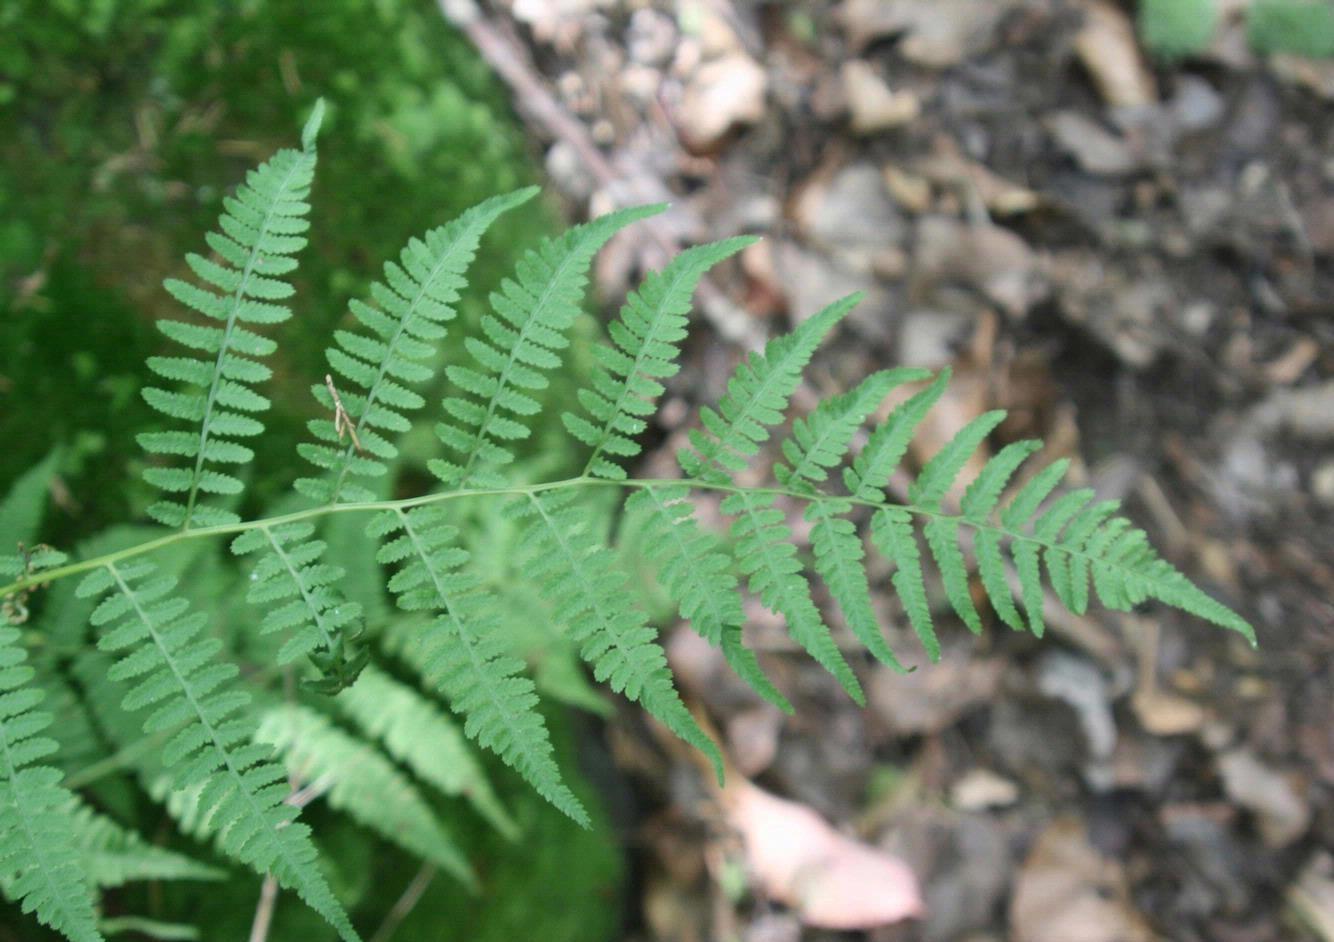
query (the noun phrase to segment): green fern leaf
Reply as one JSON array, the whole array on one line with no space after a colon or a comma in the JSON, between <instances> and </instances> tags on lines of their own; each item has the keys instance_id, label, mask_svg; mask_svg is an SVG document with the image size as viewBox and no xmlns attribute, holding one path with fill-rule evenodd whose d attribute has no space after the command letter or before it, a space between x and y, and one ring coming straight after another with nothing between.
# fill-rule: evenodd
<instances>
[{"instance_id":1,"label":"green fern leaf","mask_svg":"<svg viewBox=\"0 0 1334 942\"><path fill-rule=\"evenodd\" d=\"M449 873L469 887L476 889L476 878L464 855L413 783L372 746L340 730L324 716L306 707L287 704L265 710L255 736L257 741L274 746L283 757L289 774L317 789L327 789L329 804L393 843Z\"/></svg>"},{"instance_id":2,"label":"green fern leaf","mask_svg":"<svg viewBox=\"0 0 1334 942\"><path fill-rule=\"evenodd\" d=\"M316 165L315 135L324 109L318 105L303 133L303 150L282 149L250 174L234 196L224 199L225 212L218 220L222 233L209 233L205 239L222 263L191 253L186 262L207 288L170 278L163 285L175 299L222 326L208 327L176 321L158 321L161 332L204 357L151 357L147 365L163 379L186 383L193 391L182 393L151 387L143 389L144 399L161 414L198 428L192 433L147 433L138 440L149 454L195 460L184 468L149 467L144 479L168 496L147 510L156 521L184 529L238 522L232 511L199 502L200 494L236 494L243 488L239 478L219 468L251 461L251 450L230 440L260 434L264 425L244 413L266 411L269 402L244 384L267 380L270 370L252 358L270 355L276 344L242 325L268 325L289 319L291 310L274 302L289 298L294 289L280 277L296 269L295 255L306 245L308 196Z\"/></svg>"},{"instance_id":3,"label":"green fern leaf","mask_svg":"<svg viewBox=\"0 0 1334 942\"><path fill-rule=\"evenodd\" d=\"M376 667L368 666L357 681L337 697L334 705L366 734L382 743L387 752L419 777L445 795L465 797L484 818L510 839L517 837L518 829L494 792L485 772L454 723L423 696Z\"/></svg>"},{"instance_id":4,"label":"green fern leaf","mask_svg":"<svg viewBox=\"0 0 1334 942\"><path fill-rule=\"evenodd\" d=\"M1006 625L1017 631L1024 631L1023 622L1014 604L1007 577L1000 542L1000 532L990 528L982 528L977 531L974 544L974 550L977 558L979 573L984 590L995 612Z\"/></svg>"},{"instance_id":5,"label":"green fern leaf","mask_svg":"<svg viewBox=\"0 0 1334 942\"><path fill-rule=\"evenodd\" d=\"M794 423L791 436L782 443L782 452L792 466L779 463L773 473L780 484L800 489L808 489L825 481L830 469L842 462L856 432L895 386L928 378L930 374L923 370L906 368L878 372L868 377L852 390L822 402L811 415Z\"/></svg>"},{"instance_id":6,"label":"green fern leaf","mask_svg":"<svg viewBox=\"0 0 1334 942\"><path fill-rule=\"evenodd\" d=\"M53 767L33 764L53 753L57 747L54 741L40 734L51 725L51 715L34 709L43 700L43 691L28 684L34 673L26 663L26 653L16 645L20 633L14 628L0 626L0 870L8 897L21 901L22 908L74 942L100 942L92 891L81 863L71 817L64 812L74 796L60 784L62 774Z\"/></svg>"},{"instance_id":7,"label":"green fern leaf","mask_svg":"<svg viewBox=\"0 0 1334 942\"><path fill-rule=\"evenodd\" d=\"M743 469L769 435L768 429L781 422L791 396L798 386L804 368L825 336L862 298L856 294L835 302L804 322L794 332L770 340L763 352L751 354L739 364L716 411L705 406L700 413L703 429L692 429L689 436L693 450L683 449L678 452L678 462L687 476L716 483L726 481L731 474Z\"/></svg>"},{"instance_id":8,"label":"green fern leaf","mask_svg":"<svg viewBox=\"0 0 1334 942\"><path fill-rule=\"evenodd\" d=\"M887 508L877 511L872 520L872 540L883 555L896 566L891 581L902 603L914 630L931 660L938 661L941 653L940 643L935 633L927 597L918 544L913 530L911 514L900 508Z\"/></svg>"},{"instance_id":9,"label":"green fern leaf","mask_svg":"<svg viewBox=\"0 0 1334 942\"><path fill-rule=\"evenodd\" d=\"M1045 630L1042 608L1044 598L1040 570L1040 546L1035 542L1025 539L1016 539L1012 545L1011 550L1021 584L1021 596L1028 619L1029 627L1035 637L1041 638Z\"/></svg>"},{"instance_id":10,"label":"green fern leaf","mask_svg":"<svg viewBox=\"0 0 1334 942\"><path fill-rule=\"evenodd\" d=\"M618 231L633 222L661 211L665 207L651 206L618 211L571 230L559 238L545 240L518 262L515 279L507 279L490 300L495 314L482 318L484 338L470 337L465 344L477 366L449 366L445 374L460 391L442 403L451 420L441 423L435 428L441 441L459 457L454 461L433 458L429 468L448 486L493 485L501 480L496 470L515 459L507 443L524 440L531 434L525 420L541 409L536 396L549 385L545 374L560 365L562 352L569 344L566 334L578 316L588 269L597 251Z\"/></svg>"},{"instance_id":11,"label":"green fern leaf","mask_svg":"<svg viewBox=\"0 0 1334 942\"><path fill-rule=\"evenodd\" d=\"M1062 459L1044 468L1033 476L1019 491L1009 505L1001 511L1000 518L1002 526L1011 531L1016 531L1029 521L1039 506L1061 481L1070 465L1068 459Z\"/></svg>"},{"instance_id":12,"label":"green fern leaf","mask_svg":"<svg viewBox=\"0 0 1334 942\"><path fill-rule=\"evenodd\" d=\"M721 511L736 518L732 527L739 568L747 575L749 589L771 610L783 616L795 641L834 676L856 702L864 704L865 698L859 682L844 658L813 600L782 511L776 508L774 495L743 491L728 496L723 502Z\"/></svg>"},{"instance_id":13,"label":"green fern leaf","mask_svg":"<svg viewBox=\"0 0 1334 942\"><path fill-rule=\"evenodd\" d=\"M320 503L374 500L374 493L351 478L383 476L398 450L381 433L407 431L411 425L406 413L420 408L424 400L408 387L428 381L435 373L430 360L456 314L456 304L483 235L500 216L530 200L539 191L533 186L480 203L453 221L409 241L398 261L384 265L385 281L373 283L370 293L378 308L359 300L351 303L352 314L372 336L340 330L335 333L336 346L326 351L331 369L341 378L336 390L352 424L351 432L345 435L333 420L313 420L309 427L319 442L300 446L301 455L328 474L322 477L298 479L296 489ZM336 408L330 389L319 383L312 390L323 407L331 412Z\"/></svg>"},{"instance_id":14,"label":"green fern leaf","mask_svg":"<svg viewBox=\"0 0 1334 942\"><path fill-rule=\"evenodd\" d=\"M916 429L930 408L943 395L951 372L947 369L942 371L930 387L918 393L894 410L886 421L877 427L851 467L844 472L845 487L859 500L883 500L884 490L911 443Z\"/></svg>"},{"instance_id":15,"label":"green fern leaf","mask_svg":"<svg viewBox=\"0 0 1334 942\"><path fill-rule=\"evenodd\" d=\"M666 484L637 491L626 501L626 513L642 523L643 543L651 561L658 565L658 575L669 595L676 601L681 617L689 622L694 630L711 644L720 647L728 663L757 694L789 714L793 707L764 673L753 652L743 644L742 633L745 617L731 560L720 539L697 526L688 487Z\"/></svg>"},{"instance_id":16,"label":"green fern leaf","mask_svg":"<svg viewBox=\"0 0 1334 942\"><path fill-rule=\"evenodd\" d=\"M626 589L626 577L617 567L615 555L588 532L584 510L571 504L572 493L533 495L516 506L515 513L532 520L520 543L520 550L530 553L526 570L556 607L557 617L567 628L567 634L580 646L580 655L593 667L595 679L640 704L667 727L710 757L720 783L723 778L723 759L716 745L699 727L675 690L664 653L646 616L634 606Z\"/></svg>"},{"instance_id":17,"label":"green fern leaf","mask_svg":"<svg viewBox=\"0 0 1334 942\"><path fill-rule=\"evenodd\" d=\"M752 237L739 237L682 251L663 271L649 275L627 299L618 318L608 326L613 345L605 343L594 351L598 361L591 378L591 388L581 389L577 396L592 420L567 412L561 417L570 434L593 449L583 474L618 480L627 476L620 464L604 455L631 458L642 450L633 438L644 430L664 387L659 381L676 375L680 341L685 338L692 296L702 276L715 265L758 240Z\"/></svg>"},{"instance_id":18,"label":"green fern leaf","mask_svg":"<svg viewBox=\"0 0 1334 942\"><path fill-rule=\"evenodd\" d=\"M261 526L242 534L233 541L231 548L237 556L263 550L263 554L251 573L247 601L267 608L258 630L261 635L285 630L291 634L276 655L279 664L287 664L302 656L310 656L322 674L321 679L307 684L320 692L332 694L350 685L368 662L369 648L354 651L350 645L360 636L361 605L343 599L336 587L347 573L339 566L321 561L328 544L313 538L314 525L304 521L277 526Z\"/></svg>"},{"instance_id":19,"label":"green fern leaf","mask_svg":"<svg viewBox=\"0 0 1334 942\"><path fill-rule=\"evenodd\" d=\"M811 542L815 560L815 569L825 583L854 636L880 661L899 673L907 672L885 641L872 606L869 584L864 567L865 549L853 522L842 515L849 513L853 507L849 502L824 500L810 503L805 518L812 523Z\"/></svg>"},{"instance_id":20,"label":"green fern leaf","mask_svg":"<svg viewBox=\"0 0 1334 942\"><path fill-rule=\"evenodd\" d=\"M92 884L99 887L116 887L134 881L220 880L226 877L225 872L198 862L182 854L146 842L137 834L76 800L64 810L70 819L81 864Z\"/></svg>"},{"instance_id":21,"label":"green fern leaf","mask_svg":"<svg viewBox=\"0 0 1334 942\"><path fill-rule=\"evenodd\" d=\"M531 680L521 675L523 665L507 648L493 598L481 588L476 576L462 568L471 557L454 543L459 531L448 523L440 508L426 507L387 512L374 519L366 532L373 538L387 538L376 556L382 564L403 563L388 584L403 610L439 612L419 638L424 675L439 685L454 710L466 717L464 732L516 770L547 800L585 828L591 825L585 809L561 779L546 726L536 707L538 700Z\"/></svg>"},{"instance_id":22,"label":"green fern leaf","mask_svg":"<svg viewBox=\"0 0 1334 942\"><path fill-rule=\"evenodd\" d=\"M239 672L235 665L215 660L222 643L217 638L199 638L207 617L188 613L188 602L173 593L178 581L144 560L95 569L78 587L81 597L104 596L90 619L101 631L99 649L123 654L108 674L112 681L133 681L123 704L128 711L154 706L142 728L145 735L171 734L161 752L161 763L172 771L174 791L193 790L201 829L215 835L222 852L261 873L272 872L279 884L292 890L350 941L359 938L319 870L308 828L294 821L298 810L283 802L289 792L282 767L270 761L268 748L250 742L252 725L244 711L250 701L249 693L230 684Z\"/></svg>"},{"instance_id":23,"label":"green fern leaf","mask_svg":"<svg viewBox=\"0 0 1334 942\"><path fill-rule=\"evenodd\" d=\"M1003 410L995 410L984 414L969 422L926 464L909 489L908 500L916 507L927 510L938 510L944 497L952 485L968 459L988 436L1007 417Z\"/></svg>"},{"instance_id":24,"label":"green fern leaf","mask_svg":"<svg viewBox=\"0 0 1334 942\"><path fill-rule=\"evenodd\" d=\"M997 504L1003 491L1021 464L1042 447L1042 442L1034 440L1021 440L1007 445L988 461L976 478L966 490L960 507L965 518L978 523L986 523Z\"/></svg>"},{"instance_id":25,"label":"green fern leaf","mask_svg":"<svg viewBox=\"0 0 1334 942\"><path fill-rule=\"evenodd\" d=\"M982 630L980 617L973 603L966 564L959 545L960 528L957 518L938 516L930 519L922 529L930 552L940 571L944 589L952 608L972 633L980 634Z\"/></svg>"},{"instance_id":26,"label":"green fern leaf","mask_svg":"<svg viewBox=\"0 0 1334 942\"><path fill-rule=\"evenodd\" d=\"M1069 553L1070 592L1071 608L1076 614L1084 614L1087 609L1088 599L1089 558L1080 551L1093 532L1119 509L1120 501L1108 500L1089 505L1076 514L1064 531L1061 538L1061 547Z\"/></svg>"}]
</instances>

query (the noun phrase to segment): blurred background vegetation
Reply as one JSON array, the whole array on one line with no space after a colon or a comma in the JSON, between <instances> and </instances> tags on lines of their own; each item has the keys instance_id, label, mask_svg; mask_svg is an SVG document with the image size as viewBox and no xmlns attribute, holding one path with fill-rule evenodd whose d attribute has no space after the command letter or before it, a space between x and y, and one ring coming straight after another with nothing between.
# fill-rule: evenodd
<instances>
[{"instance_id":1,"label":"blurred background vegetation","mask_svg":"<svg viewBox=\"0 0 1334 942\"><path fill-rule=\"evenodd\" d=\"M152 322L173 310L160 282L183 271L183 254L201 249L204 231L215 226L223 195L279 146L290 146L317 96L327 99L309 247L296 274L295 317L279 330L271 411L246 498L251 509L279 507L299 469L294 446L316 406L308 387L324 374L323 348L334 326L409 237L440 224L482 198L534 181L534 165L501 88L430 0L255 0L209 5L179 0L5 0L0 3L0 429L0 492L50 453L61 489L42 535L67 547L110 525L139 518L149 498L134 433L157 423L139 395L146 357L167 344ZM497 767L487 769L523 839L509 842L456 799L436 798L436 809L479 870L481 897L441 877L393 934L394 940L509 940L541 932L544 939L589 942L611 937L620 919L621 856L596 793L581 781L573 783L600 825L583 833ZM211 939L246 939L259 890L258 880L235 871L226 883L152 884L110 892L111 909L153 917L120 937L191 938L186 922ZM404 889L423 874L417 861L322 807L308 809L338 891L360 927L380 925ZM101 808L145 835L205 857L208 851L175 837L165 812L121 776L113 741L80 743L79 720L61 712L63 761ZM476 318L489 290L522 249L556 228L558 212L539 200L502 219L484 242L461 318ZM572 658L542 656L554 642L535 627L526 651L549 698L599 707ZM302 905L280 899L271 939L319 940L332 932ZM550 720L569 778L600 759L577 754L576 719L553 708ZM209 556L179 562L194 584L237 578L234 566ZM15 909L0 909L0 940L48 938ZM435 442L426 423L404 451L408 477ZM238 604L217 629L244 640L248 615ZM67 641L81 644L83 627L73 627Z\"/></svg>"}]
</instances>

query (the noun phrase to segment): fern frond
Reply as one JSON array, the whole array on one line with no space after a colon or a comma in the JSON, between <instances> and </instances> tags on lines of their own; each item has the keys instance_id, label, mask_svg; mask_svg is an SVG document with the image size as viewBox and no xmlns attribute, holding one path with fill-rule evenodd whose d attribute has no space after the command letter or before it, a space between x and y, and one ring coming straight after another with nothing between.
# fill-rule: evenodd
<instances>
[{"instance_id":1,"label":"fern frond","mask_svg":"<svg viewBox=\"0 0 1334 942\"><path fill-rule=\"evenodd\" d=\"M264 711L255 738L276 748L294 779L325 790L330 806L347 813L352 819L422 859L434 864L474 889L477 879L465 856L413 783L372 746L342 731L321 714L301 705L285 704Z\"/></svg>"},{"instance_id":2,"label":"fern frond","mask_svg":"<svg viewBox=\"0 0 1334 942\"><path fill-rule=\"evenodd\" d=\"M143 560L124 563L110 562L85 577L78 590L83 597L103 596L90 620L100 629L99 649L123 655L109 673L110 680L133 682L123 704L128 711L154 707L142 726L145 734L171 733L160 754L163 765L172 771L174 790L195 789L200 827L216 837L220 851L261 873L270 872L335 927L345 940L359 939L320 871L307 826L296 822L297 809L285 803L288 789L282 767L271 761L269 748L251 742L252 723L245 712L250 694L230 684L239 672L235 665L215 660L222 643L217 638L200 638L207 616L188 613L188 602L174 594L176 577L160 575L153 564Z\"/></svg>"},{"instance_id":3,"label":"fern frond","mask_svg":"<svg viewBox=\"0 0 1334 942\"><path fill-rule=\"evenodd\" d=\"M743 645L742 632L745 618L733 563L720 538L698 527L687 486L665 483L660 486L643 488L630 496L625 505L627 515L634 514L643 527L643 544L650 560L658 566L657 573L669 595L677 602L679 613L710 644L720 647L728 663L761 697L790 714L792 706L773 685L760 666L753 652Z\"/></svg>"},{"instance_id":4,"label":"fern frond","mask_svg":"<svg viewBox=\"0 0 1334 942\"><path fill-rule=\"evenodd\" d=\"M352 684L369 659L369 649L353 650L350 645L360 636L361 605L343 599L335 587L346 573L341 567L321 561L328 544L313 538L314 524L302 521L279 526L262 526L239 535L230 547L237 556L264 551L251 573L247 601L267 608L258 630L261 635L285 630L292 632L277 654L277 663L284 664L308 655L322 674L318 681L307 681L307 687L332 695Z\"/></svg>"},{"instance_id":5,"label":"fern frond","mask_svg":"<svg viewBox=\"0 0 1334 942\"><path fill-rule=\"evenodd\" d=\"M855 294L830 305L804 322L794 331L771 340L762 352L751 354L739 364L716 411L706 406L699 411L703 429L692 429L689 436L694 450L682 449L678 454L678 463L688 477L717 482L727 480L732 473L743 470L769 436L768 428L781 422L791 396L800 382L802 371L827 333L856 306L862 296Z\"/></svg>"},{"instance_id":6,"label":"fern frond","mask_svg":"<svg viewBox=\"0 0 1334 942\"><path fill-rule=\"evenodd\" d=\"M517 838L517 827L494 792L485 771L455 724L421 694L374 666L368 666L356 682L341 693L334 702L341 712L369 736L379 741L390 755L445 795L465 797L479 813L508 838Z\"/></svg>"},{"instance_id":7,"label":"fern frond","mask_svg":"<svg viewBox=\"0 0 1334 942\"><path fill-rule=\"evenodd\" d=\"M723 759L715 743L701 730L675 689L664 652L646 615L635 607L614 554L588 530L585 510L570 501L574 493L533 495L515 505L514 513L531 521L520 540L519 551L528 553L527 573L538 582L540 590L555 606L557 619L566 626L566 634L580 646L580 655L593 667L595 679L640 704L667 727L710 757L720 782L723 777Z\"/></svg>"},{"instance_id":8,"label":"fern frond","mask_svg":"<svg viewBox=\"0 0 1334 942\"><path fill-rule=\"evenodd\" d=\"M536 396L549 385L545 374L558 366L569 341L565 334L578 316L588 270L597 251L621 229L635 221L659 212L665 207L651 206L621 210L574 228L558 238L547 239L520 258L514 279L507 279L490 298L494 313L482 318L483 337L470 337L465 343L476 367L449 366L445 373L460 392L445 399L443 405L451 419L436 425L437 436L457 456L453 462L435 458L429 466L439 479L451 487L493 484L500 480L497 470L515 459L507 443L525 440L531 433L525 421L541 408Z\"/></svg>"},{"instance_id":9,"label":"fern frond","mask_svg":"<svg viewBox=\"0 0 1334 942\"><path fill-rule=\"evenodd\" d=\"M150 357L147 366L162 379L187 385L188 393L147 386L142 392L149 405L168 418L186 424L189 429L142 433L138 440L150 455L187 458L184 468L155 465L144 470L144 479L167 496L147 509L151 517L168 526L186 529L238 522L232 511L199 502L200 494L229 495L241 492L241 479L221 468L250 462L254 452L234 439L258 436L265 426L253 415L267 410L269 402L250 387L268 378L271 370L257 360L274 351L276 344L250 328L289 320L291 311L279 302L291 296L294 288L280 277L297 269L296 255L306 244L308 196L316 164L315 139L324 109L321 101L304 128L302 151L284 149L249 174L234 196L225 199L218 232L207 233L206 240L221 262L192 253L185 259L206 288L172 278L163 285L175 299L220 325L216 327L171 320L157 321L158 328L171 339L197 353L191 356Z\"/></svg>"},{"instance_id":10,"label":"fern frond","mask_svg":"<svg viewBox=\"0 0 1334 942\"><path fill-rule=\"evenodd\" d=\"M29 684L34 672L26 663L26 653L17 645L19 630L0 625L0 870L7 895L21 902L22 909L75 942L101 942L92 890L81 863L75 832L66 809L75 798L61 783L60 770L35 763L57 751L55 741L40 734L51 725L51 715L34 710L43 700L43 691Z\"/></svg>"},{"instance_id":11,"label":"fern frond","mask_svg":"<svg viewBox=\"0 0 1334 942\"><path fill-rule=\"evenodd\" d=\"M592 419L565 412L561 418L570 434L593 449L583 474L618 480L627 477L621 465L606 455L627 459L639 454L641 447L633 438L643 432L664 389L660 381L677 374L680 341L685 339L692 296L704 274L721 261L757 241L754 237L738 237L685 250L660 272L649 275L627 299L617 318L607 328L613 344L602 344L594 351L599 364L594 368L590 388L580 389L577 397Z\"/></svg>"},{"instance_id":12,"label":"fern frond","mask_svg":"<svg viewBox=\"0 0 1334 942\"><path fill-rule=\"evenodd\" d=\"M456 304L483 235L501 215L533 198L539 189L530 187L484 201L453 221L409 241L398 261L384 264L384 281L372 283L370 294L377 307L359 300L350 304L352 314L371 336L344 330L335 331L336 345L327 350L328 363L340 380L337 392L353 426L347 436L333 419L312 420L309 427L319 443L298 445L299 453L327 475L297 480L296 490L323 504L374 500L374 493L351 479L382 476L398 450L382 433L407 431L411 426L407 414L420 408L425 402L411 387L428 381L435 373L430 360L456 314ZM331 391L322 383L312 388L321 405L332 412L336 408Z\"/></svg>"},{"instance_id":13,"label":"fern frond","mask_svg":"<svg viewBox=\"0 0 1334 942\"><path fill-rule=\"evenodd\" d=\"M586 810L561 779L545 722L536 708L538 700L532 681L522 675L523 664L507 648L493 598L483 590L476 576L462 568L471 557L456 545L457 529L448 524L440 507L422 508L388 511L374 519L366 531L370 537L386 539L376 557L384 564L403 563L388 583L400 607L408 611L427 611L439 613L423 631L419 641L424 672L433 683L437 683L455 711L466 717L464 732L516 770L546 799L582 826L590 826Z\"/></svg>"},{"instance_id":14,"label":"fern frond","mask_svg":"<svg viewBox=\"0 0 1334 942\"><path fill-rule=\"evenodd\" d=\"M80 802L76 801L64 811L70 819L81 864L92 884L99 887L113 887L136 881L218 880L225 878L225 872L201 863L174 851L148 843L137 834Z\"/></svg>"}]
</instances>

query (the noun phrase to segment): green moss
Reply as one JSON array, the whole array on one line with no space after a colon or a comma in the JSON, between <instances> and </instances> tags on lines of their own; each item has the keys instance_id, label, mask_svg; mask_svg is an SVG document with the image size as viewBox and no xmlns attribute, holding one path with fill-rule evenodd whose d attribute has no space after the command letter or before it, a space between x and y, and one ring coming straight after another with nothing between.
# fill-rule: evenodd
<instances>
[{"instance_id":1,"label":"green moss","mask_svg":"<svg viewBox=\"0 0 1334 942\"><path fill-rule=\"evenodd\" d=\"M1256 0L1249 13L1248 28L1250 42L1258 51L1270 53L1286 53L1315 58L1334 57L1334 4L1326 0Z\"/></svg>"},{"instance_id":2,"label":"green moss","mask_svg":"<svg viewBox=\"0 0 1334 942\"><path fill-rule=\"evenodd\" d=\"M323 376L323 340L406 236L439 224L485 197L532 181L535 174L505 94L466 41L447 24L433 0L325 0L315 11L301 0L204 4L183 0L15 0L0 11L0 290L0 432L8 445L0 457L0 480L11 479L57 442L75 445L63 470L74 492L104 495L97 505L82 507L82 526L124 518L143 509L134 466L140 452L130 432L154 424L137 393L145 357L163 345L151 322L181 312L160 287L163 276L183 274L182 249L202 249L199 233L214 227L224 193L246 168L292 140L294 123L321 94L330 105L311 220L319 250L302 260L297 296L309 299L277 336L283 354L275 367L273 425L298 438L313 405L309 378ZM488 290L513 261L512 246L552 227L550 210L534 204L498 225L479 258L464 320L477 317ZM250 492L263 504L286 488L293 459L284 445L263 454Z\"/></svg>"}]
</instances>

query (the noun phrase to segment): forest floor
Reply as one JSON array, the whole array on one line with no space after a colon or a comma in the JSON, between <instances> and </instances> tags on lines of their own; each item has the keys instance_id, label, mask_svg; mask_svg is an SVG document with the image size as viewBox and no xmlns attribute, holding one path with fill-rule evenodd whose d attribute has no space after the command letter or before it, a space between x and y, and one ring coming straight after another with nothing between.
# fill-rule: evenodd
<instances>
[{"instance_id":1,"label":"forest floor","mask_svg":"<svg viewBox=\"0 0 1334 942\"><path fill-rule=\"evenodd\" d=\"M995 442L1044 437L1043 459L1071 458L1073 480L1120 499L1174 563L1257 625L1260 647L1160 608L1053 619L1053 636L1041 642L999 628L976 639L937 605L946 648L941 664L925 665L886 590L881 601L896 651L921 670L901 677L849 647L871 702L859 709L816 664L795 655L773 617L756 608L747 635L797 711L789 718L760 703L719 666L718 654L682 631L667 640L686 694L720 732L738 774L790 802L785 814L805 805L845 834L908 863L925 899L924 917L864 931L875 942L1141 942L1281 942L1334 939L1334 420L1334 63L1254 56L1231 21L1207 53L1171 68L1147 62L1123 6L1071 0L856 0L750 4L713 0L514 0L471 32L506 74L542 142L549 175L580 214L618 203L672 200L641 243L618 242L600 264L603 292L615 299L638 268L678 246L753 231L767 237L715 276L702 297L705 319L672 386L659 450L648 462L667 470L693 405L713 400L742 352L853 289L868 295L808 377L806 404L884 366L953 367L956 378L913 458L917 460L985 408L1011 410ZM626 936L668 942L847 938L818 924L818 899L798 911L771 899L753 848L738 840L734 791L717 795L691 760L626 711L606 732L621 775L637 871Z\"/></svg>"}]
</instances>

